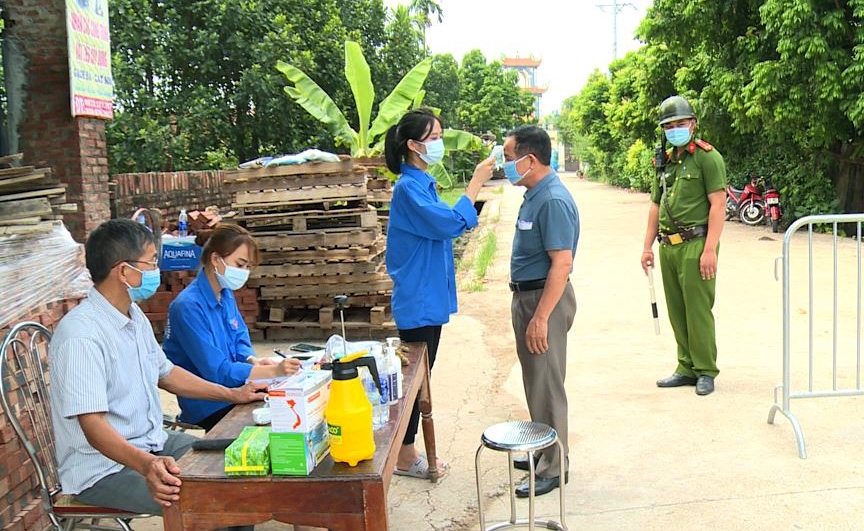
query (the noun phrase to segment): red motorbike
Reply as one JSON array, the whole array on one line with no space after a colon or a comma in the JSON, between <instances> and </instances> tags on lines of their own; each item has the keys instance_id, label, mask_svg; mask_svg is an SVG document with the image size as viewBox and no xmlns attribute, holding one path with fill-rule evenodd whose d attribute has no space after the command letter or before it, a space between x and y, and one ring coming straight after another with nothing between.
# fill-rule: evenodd
<instances>
[{"instance_id":1,"label":"red motorbike","mask_svg":"<svg viewBox=\"0 0 864 531\"><path fill-rule=\"evenodd\" d=\"M750 182L742 189L737 189L730 185L726 187L727 196L726 209L726 219L729 220L738 217L742 223L753 226L762 223L765 218L765 205L761 190L762 178L751 175Z\"/></svg>"},{"instance_id":2,"label":"red motorbike","mask_svg":"<svg viewBox=\"0 0 864 531\"><path fill-rule=\"evenodd\" d=\"M765 180L764 197L764 202L767 209L766 221L769 221L773 232L777 234L780 230L780 219L782 215L779 190L777 188L770 180Z\"/></svg>"}]
</instances>

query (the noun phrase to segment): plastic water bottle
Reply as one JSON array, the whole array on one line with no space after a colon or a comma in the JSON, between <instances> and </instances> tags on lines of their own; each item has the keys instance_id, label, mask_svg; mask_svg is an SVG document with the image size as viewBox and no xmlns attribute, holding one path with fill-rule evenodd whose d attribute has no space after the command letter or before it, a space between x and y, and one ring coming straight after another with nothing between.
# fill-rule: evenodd
<instances>
[{"instance_id":1,"label":"plastic water bottle","mask_svg":"<svg viewBox=\"0 0 864 531\"><path fill-rule=\"evenodd\" d=\"M187 236L188 226L188 216L185 209L181 209L178 219L178 234L181 238Z\"/></svg>"},{"instance_id":2,"label":"plastic water bottle","mask_svg":"<svg viewBox=\"0 0 864 531\"><path fill-rule=\"evenodd\" d=\"M375 359L381 385L381 398L383 403L390 404L390 383L388 375L388 369L387 360L383 349L379 343L371 347L370 351Z\"/></svg>"},{"instance_id":3,"label":"plastic water bottle","mask_svg":"<svg viewBox=\"0 0 864 531\"><path fill-rule=\"evenodd\" d=\"M137 221L138 223L146 226L146 218L144 213L142 212L140 213L139 213L137 217Z\"/></svg>"},{"instance_id":4,"label":"plastic water bottle","mask_svg":"<svg viewBox=\"0 0 864 531\"><path fill-rule=\"evenodd\" d=\"M399 399L398 382L399 373L401 373L401 363L395 353L395 349L391 347L385 347L384 351L386 372L387 372L388 385L390 393L389 398L389 404L396 404Z\"/></svg>"},{"instance_id":5,"label":"plastic water bottle","mask_svg":"<svg viewBox=\"0 0 864 531\"><path fill-rule=\"evenodd\" d=\"M373 424L373 430L377 430L386 425L389 420L389 406L383 403L381 396L370 374L365 370L363 378L364 391L373 408L372 420Z\"/></svg>"}]
</instances>

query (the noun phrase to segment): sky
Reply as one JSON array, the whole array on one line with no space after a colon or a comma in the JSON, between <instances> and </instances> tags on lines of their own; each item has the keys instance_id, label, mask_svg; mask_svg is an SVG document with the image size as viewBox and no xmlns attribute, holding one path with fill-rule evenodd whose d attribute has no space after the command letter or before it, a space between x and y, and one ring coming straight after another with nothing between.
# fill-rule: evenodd
<instances>
[{"instance_id":1,"label":"sky","mask_svg":"<svg viewBox=\"0 0 864 531\"><path fill-rule=\"evenodd\" d=\"M451 53L460 64L464 54L473 49L480 49L489 61L507 56L532 57L543 60L537 72L539 86L549 85L541 101L541 114L546 115L559 108L564 99L579 92L595 68L605 72L613 56L613 35L612 0L437 0L443 11L443 22L439 24L436 19L427 32L427 44L433 54ZM618 58L640 46L633 35L653 0L617 0L619 7L618 22ZM400 4L408 5L410 0L383 0L390 7ZM602 9L597 5L609 5Z\"/></svg>"}]
</instances>

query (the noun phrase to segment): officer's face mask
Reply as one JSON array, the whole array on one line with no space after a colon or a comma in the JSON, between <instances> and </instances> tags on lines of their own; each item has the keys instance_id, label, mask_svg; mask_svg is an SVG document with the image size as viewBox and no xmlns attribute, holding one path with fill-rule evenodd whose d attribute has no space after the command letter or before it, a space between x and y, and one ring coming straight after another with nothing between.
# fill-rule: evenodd
<instances>
[{"instance_id":1,"label":"officer's face mask","mask_svg":"<svg viewBox=\"0 0 864 531\"><path fill-rule=\"evenodd\" d=\"M683 126L664 130L667 139L673 146L680 147L686 145L689 141L691 137L691 134L689 126Z\"/></svg>"}]
</instances>

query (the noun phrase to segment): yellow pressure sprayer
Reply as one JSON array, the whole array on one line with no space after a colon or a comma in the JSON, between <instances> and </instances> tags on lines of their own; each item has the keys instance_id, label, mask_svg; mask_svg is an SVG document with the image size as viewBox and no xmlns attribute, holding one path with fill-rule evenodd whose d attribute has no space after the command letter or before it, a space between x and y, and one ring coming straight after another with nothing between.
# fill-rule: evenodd
<instances>
[{"instance_id":1,"label":"yellow pressure sprayer","mask_svg":"<svg viewBox=\"0 0 864 531\"><path fill-rule=\"evenodd\" d=\"M374 441L372 418L372 406L365 393L358 372L359 367L364 366L368 368L377 386L381 388L375 360L371 357L363 357L367 352L363 351L322 365L322 369L332 370L332 380L329 400L325 412L330 441L330 452L334 461L347 463L351 466L356 466L358 462L372 458L376 448Z\"/></svg>"}]
</instances>

